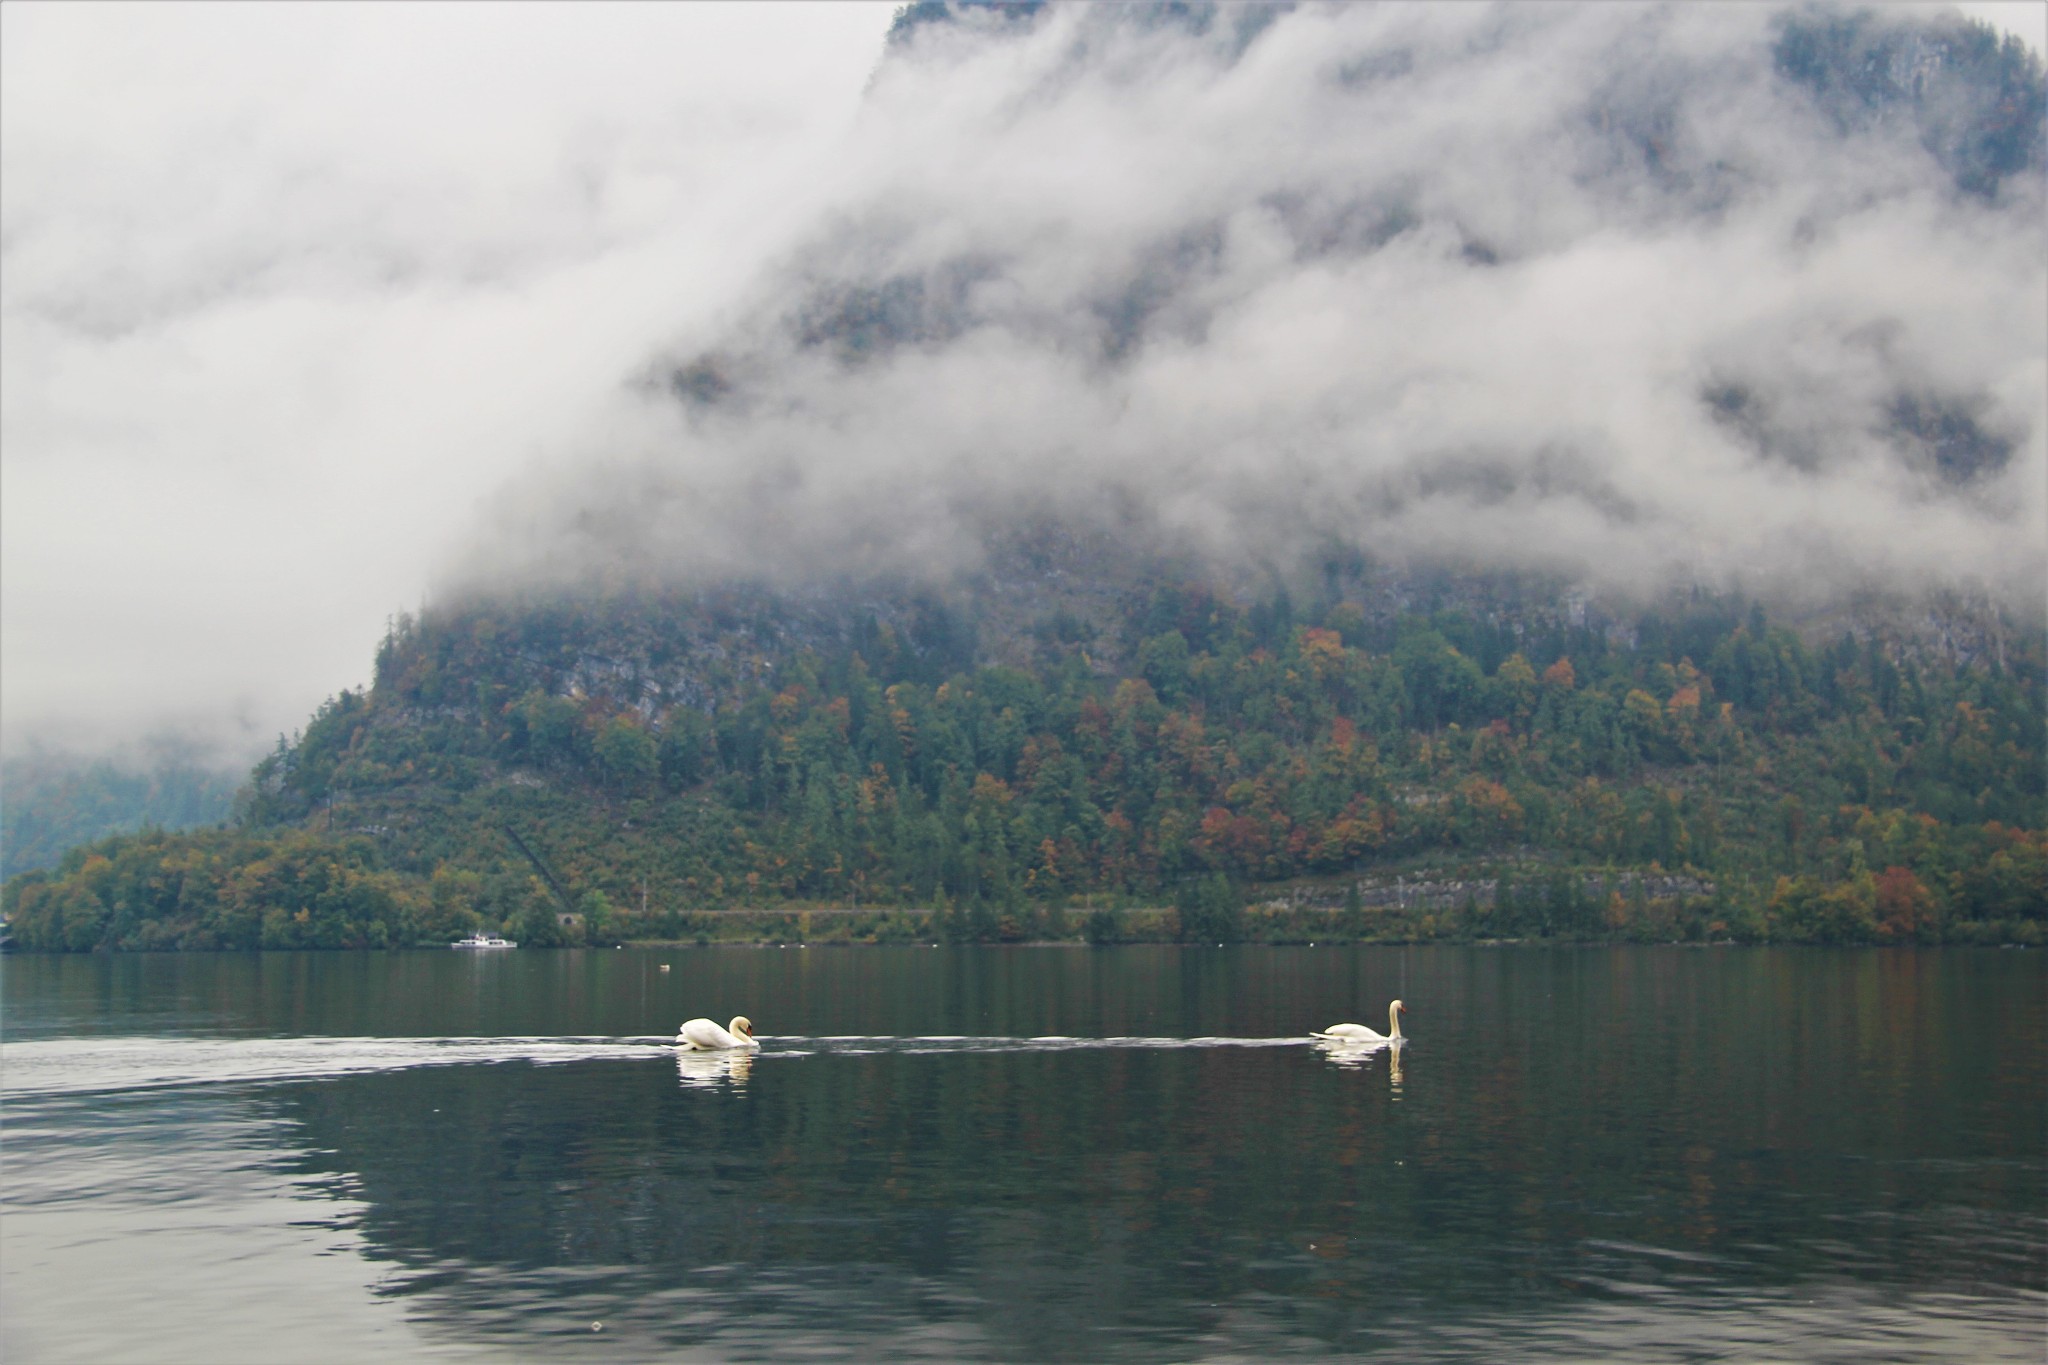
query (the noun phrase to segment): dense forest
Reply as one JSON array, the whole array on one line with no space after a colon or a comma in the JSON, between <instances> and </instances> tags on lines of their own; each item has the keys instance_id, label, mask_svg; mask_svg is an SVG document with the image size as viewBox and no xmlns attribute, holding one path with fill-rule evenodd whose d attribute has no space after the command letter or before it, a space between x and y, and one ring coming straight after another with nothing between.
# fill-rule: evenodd
<instances>
[{"instance_id":1,"label":"dense forest","mask_svg":"<svg viewBox=\"0 0 2048 1365\"><path fill-rule=\"evenodd\" d=\"M1056 611L1003 647L979 637L972 607L926 595L804 606L770 593L619 593L570 603L469 603L398 620L379 652L373 686L340 694L255 768L231 829L111 837L5 887L16 941L37 949L355 947L440 943L484 925L537 944L659 937L1287 940L1531 938L1909 943L2039 941L2048 906L2041 638L2033 633L1976 652L1907 646L1871 630L1814 645L1752 604L1706 598L1619 620L1574 604L1500 611L1470 597L1387 610L1337 596L1300 608L1284 590L1247 600L1198 583L1159 582L1102 621Z\"/></svg>"}]
</instances>

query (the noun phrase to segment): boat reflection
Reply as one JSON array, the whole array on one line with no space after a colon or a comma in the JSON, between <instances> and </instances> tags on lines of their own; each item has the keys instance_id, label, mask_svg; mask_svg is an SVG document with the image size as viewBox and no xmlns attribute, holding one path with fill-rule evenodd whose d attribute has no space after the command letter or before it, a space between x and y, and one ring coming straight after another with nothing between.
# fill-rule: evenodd
<instances>
[{"instance_id":1,"label":"boat reflection","mask_svg":"<svg viewBox=\"0 0 2048 1365\"><path fill-rule=\"evenodd\" d=\"M679 1051L676 1055L680 1087L687 1089L715 1089L728 1082L735 1091L743 1091L751 1071L755 1053L750 1049L732 1049L720 1051Z\"/></svg>"}]
</instances>

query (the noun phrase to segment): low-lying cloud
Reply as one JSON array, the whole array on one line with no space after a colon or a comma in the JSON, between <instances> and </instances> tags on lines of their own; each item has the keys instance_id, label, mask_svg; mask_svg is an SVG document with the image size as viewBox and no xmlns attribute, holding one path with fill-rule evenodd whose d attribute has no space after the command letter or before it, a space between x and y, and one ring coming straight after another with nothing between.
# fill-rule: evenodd
<instances>
[{"instance_id":1,"label":"low-lying cloud","mask_svg":"<svg viewBox=\"0 0 2048 1365\"><path fill-rule=\"evenodd\" d=\"M881 54L888 6L6 7L0 18L0 646L6 743L130 739L173 720L231 747L262 744L338 687L362 681L385 617L432 594L619 574L812 580L972 566L994 529L1025 513L1264 566L1342 543L1387 559L1537 567L1612 589L1699 580L1779 592L1966 587L2038 611L2048 543L2048 262L2044 262L2037 69L2004 112L1943 82L1950 49L1881 38L1934 12L1882 10L1860 30L1905 104L1871 105L1784 74L1777 11L1741 6L1223 5L1194 23L1111 5L923 24ZM2033 138L2015 171L1979 135L2001 116Z\"/></svg>"},{"instance_id":2,"label":"low-lying cloud","mask_svg":"<svg viewBox=\"0 0 2048 1365\"><path fill-rule=\"evenodd\" d=\"M1984 97L1953 80L1959 31L1913 13L1866 18L1855 36L1917 100L1890 107L1800 78L1781 13L1747 6L1340 6L1264 11L1224 6L1198 22L1079 5L1025 19L974 13L913 29L884 62L816 221L714 324L691 328L663 353L601 451L499 501L502 533L468 564L473 579L643 571L804 576L971 565L989 525L1019 507L1147 528L1231 562L1281 563L1338 542L1387 558L1544 569L1623 591L1688 581L1799 596L1959 587L2038 607L2047 559L2048 309L2039 131L2017 163L1981 151Z\"/></svg>"}]
</instances>

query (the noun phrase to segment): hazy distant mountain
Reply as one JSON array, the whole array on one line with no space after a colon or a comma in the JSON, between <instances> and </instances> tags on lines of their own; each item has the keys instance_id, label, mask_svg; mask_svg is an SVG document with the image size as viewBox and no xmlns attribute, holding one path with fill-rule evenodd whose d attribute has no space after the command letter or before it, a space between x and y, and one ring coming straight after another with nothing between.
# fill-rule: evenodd
<instances>
[{"instance_id":1,"label":"hazy distant mountain","mask_svg":"<svg viewBox=\"0 0 2048 1365\"><path fill-rule=\"evenodd\" d=\"M230 817L235 792L244 776L173 758L139 764L70 755L42 755L6 760L0 767L0 880L29 870L54 866L68 849L116 834L147 828L178 830L218 824Z\"/></svg>"}]
</instances>

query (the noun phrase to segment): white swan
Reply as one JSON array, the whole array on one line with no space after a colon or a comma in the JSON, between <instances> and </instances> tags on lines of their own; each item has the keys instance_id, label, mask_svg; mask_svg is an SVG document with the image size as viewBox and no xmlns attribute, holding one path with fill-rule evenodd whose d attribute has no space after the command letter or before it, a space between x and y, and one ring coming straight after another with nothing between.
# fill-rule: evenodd
<instances>
[{"instance_id":1,"label":"white swan","mask_svg":"<svg viewBox=\"0 0 2048 1365\"><path fill-rule=\"evenodd\" d=\"M741 1048L759 1048L759 1043L754 1039L751 1022L743 1016L735 1016L727 1028L722 1028L707 1018L692 1019L682 1024L677 1037L677 1045L687 1050L711 1050Z\"/></svg>"},{"instance_id":2,"label":"white swan","mask_svg":"<svg viewBox=\"0 0 2048 1365\"><path fill-rule=\"evenodd\" d=\"M1399 999L1392 1001L1389 1008L1391 1034L1383 1035L1365 1026L1354 1023L1340 1023L1313 1033L1315 1037L1349 1042L1370 1043L1404 1041L1400 1024L1400 1015L1406 1012L1406 1007Z\"/></svg>"}]
</instances>

